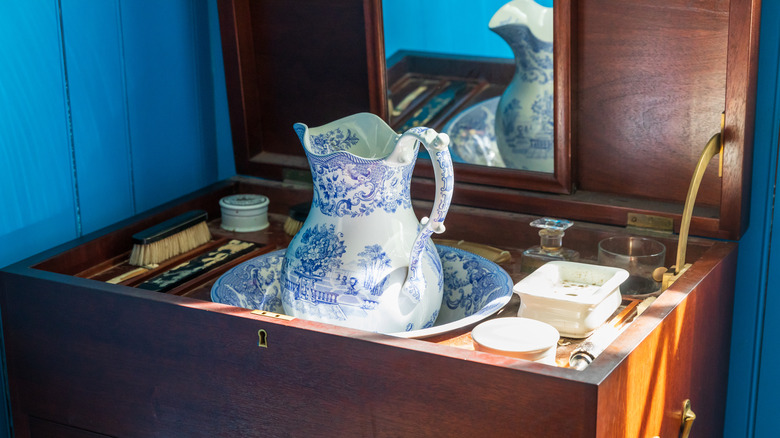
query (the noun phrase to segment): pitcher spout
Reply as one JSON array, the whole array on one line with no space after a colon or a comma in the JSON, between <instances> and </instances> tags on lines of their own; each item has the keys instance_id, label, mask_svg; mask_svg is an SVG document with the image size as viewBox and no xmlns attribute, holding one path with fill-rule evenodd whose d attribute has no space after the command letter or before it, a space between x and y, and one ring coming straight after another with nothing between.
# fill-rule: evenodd
<instances>
[{"instance_id":1,"label":"pitcher spout","mask_svg":"<svg viewBox=\"0 0 780 438\"><path fill-rule=\"evenodd\" d=\"M379 117L370 113L358 113L329 123L318 127L310 127L303 123L295 123L293 127L308 155L323 156L339 152L346 152L364 159L383 159L392 153L398 135Z\"/></svg>"},{"instance_id":2,"label":"pitcher spout","mask_svg":"<svg viewBox=\"0 0 780 438\"><path fill-rule=\"evenodd\" d=\"M489 22L488 28L500 36L512 46L516 38L517 29L523 27L527 28L534 37L543 42L553 43L553 8L543 6L533 0L513 0L498 9Z\"/></svg>"}]
</instances>

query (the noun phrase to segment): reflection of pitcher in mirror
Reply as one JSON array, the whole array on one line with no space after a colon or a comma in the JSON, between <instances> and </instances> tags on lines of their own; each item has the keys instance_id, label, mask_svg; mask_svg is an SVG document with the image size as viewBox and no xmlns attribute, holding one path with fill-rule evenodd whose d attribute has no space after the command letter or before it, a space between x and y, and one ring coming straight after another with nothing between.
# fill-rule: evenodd
<instances>
[{"instance_id":1,"label":"reflection of pitcher in mirror","mask_svg":"<svg viewBox=\"0 0 780 438\"><path fill-rule=\"evenodd\" d=\"M514 77L500 99L495 118L496 141L502 158L507 167L540 172L553 173L554 167L553 132L554 128L553 100L553 8L540 5L536 0L513 0L500 8L489 22L489 28L504 39L510 46L514 54L516 67Z\"/></svg>"}]
</instances>

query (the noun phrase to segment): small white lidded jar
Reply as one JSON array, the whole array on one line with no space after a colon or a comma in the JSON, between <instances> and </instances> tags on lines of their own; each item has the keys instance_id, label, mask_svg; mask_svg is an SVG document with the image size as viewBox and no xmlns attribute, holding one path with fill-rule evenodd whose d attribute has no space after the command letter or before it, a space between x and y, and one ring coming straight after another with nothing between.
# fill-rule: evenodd
<instances>
[{"instance_id":1,"label":"small white lidded jar","mask_svg":"<svg viewBox=\"0 0 780 438\"><path fill-rule=\"evenodd\" d=\"M528 318L514 317L499 317L479 324L472 331L471 336L476 350L518 358L552 365L556 363L557 344L560 336L557 330L552 326L546 323Z\"/></svg>"},{"instance_id":2,"label":"small white lidded jar","mask_svg":"<svg viewBox=\"0 0 780 438\"><path fill-rule=\"evenodd\" d=\"M240 232L249 232L258 231L267 228L269 225L267 213L268 211L269 200L266 196L253 194L238 194L225 197L220 200L221 214L222 214L221 227L227 231Z\"/></svg>"}]
</instances>

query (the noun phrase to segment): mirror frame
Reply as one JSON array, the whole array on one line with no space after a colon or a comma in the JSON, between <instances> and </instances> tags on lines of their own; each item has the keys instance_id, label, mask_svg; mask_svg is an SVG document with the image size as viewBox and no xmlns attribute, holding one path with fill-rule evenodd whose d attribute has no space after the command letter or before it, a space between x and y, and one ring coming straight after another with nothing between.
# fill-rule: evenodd
<instances>
[{"instance_id":1,"label":"mirror frame","mask_svg":"<svg viewBox=\"0 0 780 438\"><path fill-rule=\"evenodd\" d=\"M556 0L554 6L554 66L554 171L550 173L535 172L462 163L455 163L456 183L472 183L500 187L561 194L573 193L572 148L575 138L571 116L574 105L573 74L576 70L574 63L574 37L576 33L572 0ZM385 59L383 30L380 1L379 10L370 7L373 13L367 17L379 31L374 37L379 43L373 53L369 53L369 64L379 61L383 67L378 72L376 85L382 90L388 90L387 66ZM433 178L433 169L429 160L418 160L415 170L415 176ZM389 123L387 92L374 97L381 101L374 112Z\"/></svg>"},{"instance_id":2,"label":"mirror frame","mask_svg":"<svg viewBox=\"0 0 780 438\"><path fill-rule=\"evenodd\" d=\"M294 122L323 123L358 112L369 111L387 118L387 77L383 35L381 0L334 0L318 6L332 13L336 5L349 19L335 33L330 21L322 20L322 11L296 18L295 24L282 26L272 45L266 39L278 23L290 20L290 1L220 0L218 4L227 95L236 168L239 175L306 184L309 166L299 142L291 128ZM578 73L602 67L607 60L592 51L604 47L604 41L597 41L585 54L588 38L598 34L611 41L634 28L602 29L604 14L593 15L598 6L571 0L557 0L554 8L555 40L554 58L555 78L555 142L559 153L555 174L540 174L457 163L454 205L565 218L577 221L623 226L628 225L628 212L673 219L675 230L681 222L682 200L661 195L660 199L635 196L619 187L605 192L599 185L592 189L584 184L594 171L583 167L584 158L578 150L599 141L590 137L600 129L591 123L603 115L592 113L594 107L592 84ZM696 235L736 240L747 230L758 60L759 0L729 2L726 29L719 29L719 38L727 38L725 53L715 52L725 63L725 120L722 175L718 205L703 205L695 209L690 231ZM431 164L420 159L411 188L415 200L428 202L435 186ZM324 65L334 74L323 76L301 68L300 56L300 49L308 49L303 58L320 67ZM698 139L682 145L685 153L698 150ZM640 64L648 69L659 68L656 58L651 57ZM676 157L665 155L657 160L659 168L667 169L667 161ZM684 98L673 107L683 111L691 100ZM697 72L677 72L681 78L697 78ZM711 116L705 113L697 123L711 124ZM625 118L631 117L610 106L611 114ZM718 50L719 40L703 46L708 50ZM338 58L322 48L341 48ZM707 26L709 22L705 17L698 26ZM317 104L327 97L328 105Z\"/></svg>"}]
</instances>

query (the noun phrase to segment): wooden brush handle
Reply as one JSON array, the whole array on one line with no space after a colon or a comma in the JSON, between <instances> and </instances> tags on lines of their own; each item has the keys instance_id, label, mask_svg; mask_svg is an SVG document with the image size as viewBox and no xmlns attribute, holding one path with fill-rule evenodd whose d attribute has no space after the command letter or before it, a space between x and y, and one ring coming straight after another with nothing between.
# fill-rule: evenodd
<instances>
[{"instance_id":1,"label":"wooden brush handle","mask_svg":"<svg viewBox=\"0 0 780 438\"><path fill-rule=\"evenodd\" d=\"M132 236L134 244L140 244L144 245L155 242L170 236L207 220L207 212L203 210L193 210L180 215L137 233Z\"/></svg>"}]
</instances>

